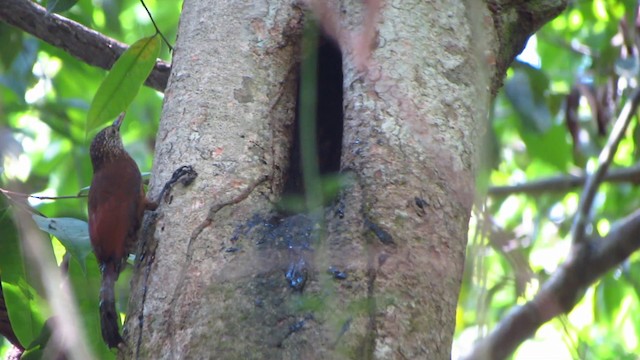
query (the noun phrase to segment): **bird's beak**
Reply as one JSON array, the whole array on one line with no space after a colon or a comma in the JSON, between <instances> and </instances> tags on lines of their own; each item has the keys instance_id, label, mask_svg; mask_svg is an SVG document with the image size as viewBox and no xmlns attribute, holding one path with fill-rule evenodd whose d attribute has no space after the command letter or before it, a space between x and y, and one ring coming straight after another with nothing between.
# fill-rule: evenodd
<instances>
[{"instance_id":1,"label":"bird's beak","mask_svg":"<svg viewBox=\"0 0 640 360\"><path fill-rule=\"evenodd\" d=\"M126 112L122 112L118 117L113 123L112 126L119 130L122 123L126 114Z\"/></svg>"}]
</instances>

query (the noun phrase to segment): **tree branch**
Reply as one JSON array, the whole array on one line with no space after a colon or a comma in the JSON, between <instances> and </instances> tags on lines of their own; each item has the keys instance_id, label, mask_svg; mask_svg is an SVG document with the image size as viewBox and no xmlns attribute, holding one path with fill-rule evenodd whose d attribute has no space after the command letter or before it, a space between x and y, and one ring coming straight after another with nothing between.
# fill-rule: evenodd
<instances>
[{"instance_id":1,"label":"tree branch","mask_svg":"<svg viewBox=\"0 0 640 360\"><path fill-rule=\"evenodd\" d=\"M576 180L585 184L572 230L573 239L572 249L568 259L558 268L532 300L523 306L514 308L501 320L499 324L488 336L477 343L468 359L502 359L507 357L524 341L535 334L538 328L557 315L570 312L583 294L585 289L606 272L620 263L640 247L640 237L636 236L640 229L640 210L615 224L605 239L591 238L586 234L586 226L593 201L600 183L606 178L608 169L617 150L618 145L640 102L640 87L632 92L618 117L607 142L598 159L598 169L590 176L584 176ZM616 176L631 176L628 171L637 174L637 167L628 169L626 173L617 172Z\"/></svg>"},{"instance_id":2,"label":"tree branch","mask_svg":"<svg viewBox=\"0 0 640 360\"><path fill-rule=\"evenodd\" d=\"M565 192L573 188L584 185L587 178L586 174L580 175L562 175L515 185L505 186L496 186L488 188L488 195L497 197L510 195L518 193L530 195L537 195L549 192ZM616 169L610 171L603 177L602 181L617 183L623 183L627 182L636 184L640 183L640 163L631 167Z\"/></svg>"},{"instance_id":3,"label":"tree branch","mask_svg":"<svg viewBox=\"0 0 640 360\"><path fill-rule=\"evenodd\" d=\"M65 51L71 55L91 65L105 69L110 69L119 56L127 49L127 45L103 35L74 21L52 13L47 13L46 9L31 0L3 0L0 9L0 20L31 34L36 37L48 43ZM155 66L144 84L162 93L166 87L171 68L170 64L158 59Z\"/></svg>"},{"instance_id":4,"label":"tree branch","mask_svg":"<svg viewBox=\"0 0 640 360\"><path fill-rule=\"evenodd\" d=\"M588 177L580 199L580 203L576 214L572 228L572 241L574 245L586 241L586 230L587 224L590 218L591 207L597 191L600 184L604 178L616 152L619 144L631 120L634 116L640 100L640 86L634 90L627 100L614 125L606 144L599 155L597 168L593 175Z\"/></svg>"},{"instance_id":5,"label":"tree branch","mask_svg":"<svg viewBox=\"0 0 640 360\"><path fill-rule=\"evenodd\" d=\"M500 322L498 326L485 338L478 341L470 355L465 359L503 359L510 355L524 341L534 335L538 328L554 317L563 313L569 313L583 294L585 289L608 271L619 264L640 247L640 239L637 235L640 231L640 209L625 218L615 223L608 235L603 239L596 238L574 245L572 253L562 266L558 268L532 300L522 306L513 308Z\"/></svg>"}]
</instances>

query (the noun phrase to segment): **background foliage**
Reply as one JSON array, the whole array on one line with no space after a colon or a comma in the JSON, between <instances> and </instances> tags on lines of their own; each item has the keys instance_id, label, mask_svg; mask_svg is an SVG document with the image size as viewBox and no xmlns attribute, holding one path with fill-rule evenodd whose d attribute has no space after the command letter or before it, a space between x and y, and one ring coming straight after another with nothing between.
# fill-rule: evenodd
<instances>
[{"instance_id":1,"label":"background foliage","mask_svg":"<svg viewBox=\"0 0 640 360\"><path fill-rule=\"evenodd\" d=\"M93 98L107 72L83 63L62 51L0 21L0 188L26 193L49 196L73 195L90 185L92 172L88 149L94 131L87 136L85 132L88 111ZM14 195L11 200L0 197L0 269L5 297L17 294L17 300L6 299L8 304L20 304L20 300L34 311L21 311L36 316L32 321L14 321L14 328L23 346L28 347L40 334L43 323L50 311L43 301L27 301L24 289L37 298L44 298L43 290L23 283L12 293L12 274L21 272L25 265L16 262L20 251L12 240L18 241L18 229L12 225L12 216L22 208L26 200ZM156 33L149 18L138 0L105 0L100 2L80 1L60 14L117 40L129 44ZM68 266L68 274L81 313L89 343L100 358L114 357L101 342L97 306L100 275L93 255L89 255L85 266L78 256L65 257L64 236L51 237L51 250L58 262ZM122 130L125 146L144 173L151 170L154 142L161 110L162 94L143 86L129 109ZM49 218L74 218L87 221L86 198L49 201L29 199L28 203ZM146 0L147 5L167 38L174 39L182 3ZM124 311L127 303L129 273L121 274L117 291L120 310ZM5 357L11 345L0 336L0 359ZM168 49L164 45L159 58L170 60ZM2 257L13 259L14 263L2 261ZM50 1L49 5L66 3Z\"/></svg>"},{"instance_id":2,"label":"background foliage","mask_svg":"<svg viewBox=\"0 0 640 360\"><path fill-rule=\"evenodd\" d=\"M522 184L561 175L580 175L595 168L597 157L622 106L638 80L638 1L590 1L572 1L564 13L543 27L529 42L526 49L512 66L493 107L492 124L495 137L489 146L494 149L489 186ZM471 221L465 276L459 302L456 338L454 353L464 353L475 339L487 334L512 307L531 299L544 281L568 257L571 243L571 225L578 206L582 188L566 189L559 181L534 194L512 193L508 195L489 195L479 203ZM587 290L580 302L569 315L556 318L542 327L534 337L519 348L513 358L576 359L636 359L640 349L640 257L634 255ZM640 207L640 193L636 183L640 178L637 174L626 182L601 184L592 211L594 229L602 236L606 235L612 223ZM637 163L639 154L640 128L634 119L621 143L610 170L629 167Z\"/></svg>"},{"instance_id":3,"label":"background foliage","mask_svg":"<svg viewBox=\"0 0 640 360\"><path fill-rule=\"evenodd\" d=\"M597 0L573 2L565 13L544 27L529 43L524 55L509 71L505 85L495 101L492 123L492 139L486 144L492 151L489 195L478 203L471 222L466 270L459 303L454 355L465 351L477 337L487 333L511 307L531 298L538 288L569 254L571 221L579 203L580 189L562 190L552 187L533 195L515 193L507 196L491 195L491 186L520 184L557 175L579 174L592 169L614 119L631 88L637 86L638 58L637 4L632 1ZM85 126L88 108L106 72L78 61L65 53L0 22L0 188L48 196L73 195L91 183L91 170ZM640 259L635 255L588 290L572 314L549 322L515 354L515 358L598 359L634 358L640 351ZM49 311L36 278L22 274L29 282L16 285L9 275L28 271L16 256L19 233L10 216L22 207L17 199L0 198L0 272L6 297L17 296L11 303L22 305L31 317L20 322L18 337L25 347L37 339ZM80 1L61 14L129 45L155 31L138 0L105 0L100 2ZM143 87L129 108L123 131L125 145L144 173L151 169L154 139L161 110L161 94ZM92 348L102 359L114 356L102 346L97 320L98 271L91 254L86 267L74 257L67 258L68 271ZM640 197L634 182L602 184L593 212L595 229L603 236L615 220L638 208ZM86 220L86 198L51 201L28 200L30 205L49 218L67 217ZM181 3L147 0L147 4L167 39L175 39ZM614 168L631 166L637 163L640 127L633 123L615 156ZM59 264L65 259L64 236L51 237L51 251ZM119 282L120 309L125 312L128 277L125 272ZM11 346L0 337L0 357L4 357ZM165 46L159 58L171 59ZM20 295L26 293L33 296L27 303Z\"/></svg>"}]
</instances>

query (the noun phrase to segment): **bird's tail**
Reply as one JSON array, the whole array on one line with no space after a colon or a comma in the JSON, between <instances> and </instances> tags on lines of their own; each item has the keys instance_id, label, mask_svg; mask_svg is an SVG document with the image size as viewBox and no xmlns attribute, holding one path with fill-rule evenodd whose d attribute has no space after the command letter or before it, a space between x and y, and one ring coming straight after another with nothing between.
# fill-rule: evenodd
<instances>
[{"instance_id":1,"label":"bird's tail","mask_svg":"<svg viewBox=\"0 0 640 360\"><path fill-rule=\"evenodd\" d=\"M118 321L119 314L116 312L115 303L115 297L114 290L115 282L118 277L118 270L114 264L110 263L105 263L102 268L102 282L100 292L100 302L99 306L100 310L101 328L103 338L107 345L111 348L117 347L124 342L119 332Z\"/></svg>"}]
</instances>

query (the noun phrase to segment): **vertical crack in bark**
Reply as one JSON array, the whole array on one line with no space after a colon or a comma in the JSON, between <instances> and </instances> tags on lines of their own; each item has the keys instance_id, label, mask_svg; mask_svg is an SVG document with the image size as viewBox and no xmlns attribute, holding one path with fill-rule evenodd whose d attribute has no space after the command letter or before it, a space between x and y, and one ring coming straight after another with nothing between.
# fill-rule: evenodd
<instances>
[{"instance_id":1,"label":"vertical crack in bark","mask_svg":"<svg viewBox=\"0 0 640 360\"><path fill-rule=\"evenodd\" d=\"M368 328L362 345L361 354L361 359L374 359L375 344L377 332L376 317L375 283L377 274L377 271L373 257L373 251L370 251L368 262L367 279L367 311L369 319Z\"/></svg>"},{"instance_id":2,"label":"vertical crack in bark","mask_svg":"<svg viewBox=\"0 0 640 360\"><path fill-rule=\"evenodd\" d=\"M142 292L137 320L138 333L135 342L135 353L130 354L136 359L140 359L140 349L142 345L142 339L144 332L144 311L147 299L147 295L149 288L149 278L155 258L156 250L158 243L154 236L159 213L152 211L149 215L144 217L144 222L140 234L140 242L136 257L136 261L135 265L136 269L144 268L144 273L142 276ZM128 347L129 352L134 350Z\"/></svg>"},{"instance_id":3,"label":"vertical crack in bark","mask_svg":"<svg viewBox=\"0 0 640 360\"><path fill-rule=\"evenodd\" d=\"M174 171L171 178L164 185L155 201L147 201L147 209L152 211L149 216L144 217L144 222L140 234L135 267L140 267L145 260L146 262L142 283L142 296L138 318L138 331L135 350L135 358L138 359L142 342L142 337L144 326L144 311L148 289L148 281L151 267L155 259L155 255L157 247L157 241L154 236L159 213L155 211L164 199L170 204L171 200L170 193L176 183L181 182L184 186L188 186L194 181L197 176L197 172L189 165L185 165ZM146 248L149 243L149 249Z\"/></svg>"},{"instance_id":4,"label":"vertical crack in bark","mask_svg":"<svg viewBox=\"0 0 640 360\"><path fill-rule=\"evenodd\" d=\"M276 86L275 95L270 103L269 108L270 122L269 126L271 131L270 144L270 149L271 156L268 160L268 164L271 172L270 176L271 194L280 194L283 188L287 176L286 169L281 169L281 164L285 164L289 163L291 156L291 147L293 132L288 130L293 127L293 123L296 119L285 119L279 118L273 115L282 113L281 107L288 107L288 103L297 89L296 83L299 71L299 64L293 60L280 83ZM279 147L282 143L287 145L283 155Z\"/></svg>"},{"instance_id":5,"label":"vertical crack in bark","mask_svg":"<svg viewBox=\"0 0 640 360\"><path fill-rule=\"evenodd\" d=\"M135 349L135 359L139 359L142 342L144 327L144 312L148 289L148 281L153 263L155 258L155 253L157 246L157 241L153 239L153 235L155 232L155 225L159 214L155 212L145 218L141 239L140 249L138 253L140 257L137 267L144 266L144 272L142 282L142 291L140 307L138 317L138 331Z\"/></svg>"},{"instance_id":6,"label":"vertical crack in bark","mask_svg":"<svg viewBox=\"0 0 640 360\"><path fill-rule=\"evenodd\" d=\"M369 216L365 214L363 209L362 214L365 234L364 235L368 242L367 279L367 314L369 318L369 322L367 332L361 350L361 358L366 359L373 359L374 357L378 329L376 319L377 307L375 282L377 278L378 270L387 258L384 253L380 253L375 249L379 248L375 245L378 240L383 246L396 248L396 244L391 234L378 225L377 223L371 220Z\"/></svg>"},{"instance_id":7,"label":"vertical crack in bark","mask_svg":"<svg viewBox=\"0 0 640 360\"><path fill-rule=\"evenodd\" d=\"M366 243L367 261L366 277L367 289L366 314L368 317L368 322L364 338L359 350L359 358L364 359L374 359L375 345L377 334L376 311L377 305L376 301L375 286L379 265L375 243L378 241L385 242L380 239L380 234L377 230L381 230L371 219L367 210L366 201L368 197L366 193L365 187L359 173L355 172L356 182L361 189L360 196L360 203L359 216L364 227L361 234Z\"/></svg>"},{"instance_id":8,"label":"vertical crack in bark","mask_svg":"<svg viewBox=\"0 0 640 360\"><path fill-rule=\"evenodd\" d=\"M138 316L139 324L139 330L136 346L136 351L135 358L139 359L140 348L142 343L142 337L144 330L144 311L147 293L148 291L148 281L152 265L155 258L155 248L152 253L148 255L151 257L145 267L142 289L143 287L140 313Z\"/></svg>"}]
</instances>

